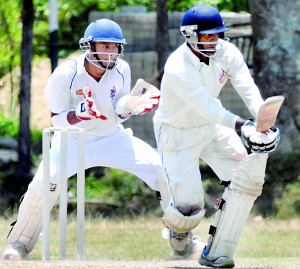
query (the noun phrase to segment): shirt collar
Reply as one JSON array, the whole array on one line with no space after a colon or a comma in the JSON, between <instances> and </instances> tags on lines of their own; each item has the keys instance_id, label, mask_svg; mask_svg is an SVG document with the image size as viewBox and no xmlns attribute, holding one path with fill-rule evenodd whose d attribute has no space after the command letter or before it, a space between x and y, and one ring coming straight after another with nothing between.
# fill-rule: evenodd
<instances>
[{"instance_id":1,"label":"shirt collar","mask_svg":"<svg viewBox=\"0 0 300 269\"><path fill-rule=\"evenodd\" d=\"M78 60L77 69L77 73L80 74L87 74L86 70L85 69L84 63L85 57L84 53L83 55L79 56Z\"/></svg>"},{"instance_id":2,"label":"shirt collar","mask_svg":"<svg viewBox=\"0 0 300 269\"><path fill-rule=\"evenodd\" d=\"M183 51L184 50L185 55L192 64L193 65L197 68L198 68L204 64L204 62L201 62L199 58L193 53L187 44L186 42L184 45Z\"/></svg>"}]
</instances>

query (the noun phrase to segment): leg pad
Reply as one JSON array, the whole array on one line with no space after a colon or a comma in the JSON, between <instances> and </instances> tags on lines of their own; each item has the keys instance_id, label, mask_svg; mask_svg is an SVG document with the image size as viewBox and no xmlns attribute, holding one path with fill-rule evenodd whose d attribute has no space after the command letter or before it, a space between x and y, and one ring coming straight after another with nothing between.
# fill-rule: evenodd
<instances>
[{"instance_id":1,"label":"leg pad","mask_svg":"<svg viewBox=\"0 0 300 269\"><path fill-rule=\"evenodd\" d=\"M239 167L234 174L231 182L229 186L225 191L222 198L225 202L222 207L216 212L213 224L210 229L210 237L207 245L202 255L204 256L206 260L213 261L221 257L226 257L233 258L239 240L244 226L252 208L255 200L261 194L264 182L265 170L268 156L267 154L253 153L246 157L241 163Z\"/></svg>"}]
</instances>

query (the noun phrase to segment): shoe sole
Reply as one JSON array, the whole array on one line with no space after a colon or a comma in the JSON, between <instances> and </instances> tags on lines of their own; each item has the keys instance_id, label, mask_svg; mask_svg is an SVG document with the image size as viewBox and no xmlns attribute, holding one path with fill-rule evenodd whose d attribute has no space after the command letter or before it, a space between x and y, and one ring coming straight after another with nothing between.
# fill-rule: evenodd
<instances>
[{"instance_id":1,"label":"shoe sole","mask_svg":"<svg viewBox=\"0 0 300 269\"><path fill-rule=\"evenodd\" d=\"M235 265L233 260L229 260L225 262L219 262L217 261L219 258L214 261L209 261L201 257L198 262L199 262L199 264L204 266L216 268L233 268Z\"/></svg>"}]
</instances>

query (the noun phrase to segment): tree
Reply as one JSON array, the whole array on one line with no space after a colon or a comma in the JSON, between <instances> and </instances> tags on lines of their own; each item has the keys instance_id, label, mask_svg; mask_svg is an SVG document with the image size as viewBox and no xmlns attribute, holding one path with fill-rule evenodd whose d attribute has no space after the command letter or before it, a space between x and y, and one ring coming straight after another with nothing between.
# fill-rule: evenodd
<instances>
[{"instance_id":1,"label":"tree","mask_svg":"<svg viewBox=\"0 0 300 269\"><path fill-rule=\"evenodd\" d=\"M168 18L168 12L167 1L165 0L157 0L157 5L156 10L157 14L156 31L156 48L158 60L157 64L158 76L158 84L160 84L161 79L164 66L169 55L169 39Z\"/></svg>"},{"instance_id":2,"label":"tree","mask_svg":"<svg viewBox=\"0 0 300 269\"><path fill-rule=\"evenodd\" d=\"M33 0L23 0L22 19L23 29L22 33L21 66L20 98L20 121L19 142L18 146L19 164L19 173L25 177L30 176L31 160L31 145L30 122L30 104L31 72L33 49L33 33L34 11Z\"/></svg>"},{"instance_id":3,"label":"tree","mask_svg":"<svg viewBox=\"0 0 300 269\"><path fill-rule=\"evenodd\" d=\"M283 150L300 152L300 82L300 64L299 60L300 56L300 38L300 24L299 20L300 6L300 1L290 0L283 1L279 0L267 0L263 1L257 0L250 0L249 5L252 16L252 22L254 46L254 74L255 80L260 89L264 97L283 94L286 98L282 109L279 115L278 122L281 128L282 138L280 146Z\"/></svg>"}]
</instances>

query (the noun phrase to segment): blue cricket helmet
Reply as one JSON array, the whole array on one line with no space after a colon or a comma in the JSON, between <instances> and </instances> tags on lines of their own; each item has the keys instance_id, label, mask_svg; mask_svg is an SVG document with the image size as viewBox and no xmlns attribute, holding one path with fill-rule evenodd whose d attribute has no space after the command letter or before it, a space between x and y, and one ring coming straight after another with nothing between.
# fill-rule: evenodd
<instances>
[{"instance_id":1,"label":"blue cricket helmet","mask_svg":"<svg viewBox=\"0 0 300 269\"><path fill-rule=\"evenodd\" d=\"M115 22L111 20L107 19L100 19L94 21L86 28L83 39L82 41L87 42L107 42L112 43L127 44L124 38L123 37L122 31L119 25Z\"/></svg>"},{"instance_id":2,"label":"blue cricket helmet","mask_svg":"<svg viewBox=\"0 0 300 269\"><path fill-rule=\"evenodd\" d=\"M193 26L191 25L198 26L193 30L198 34L214 34L221 33L229 31L229 29L225 27L221 16L218 10L215 8L211 6L207 5L202 5L204 6L196 6L189 9L184 15L182 19L181 26Z\"/></svg>"},{"instance_id":3,"label":"blue cricket helmet","mask_svg":"<svg viewBox=\"0 0 300 269\"><path fill-rule=\"evenodd\" d=\"M119 25L115 22L111 20L107 19L100 19L92 22L86 29L83 37L79 41L80 48L84 52L86 60L98 68L106 70L111 69L115 67L119 57L123 55L123 44L127 44L123 36L122 31ZM98 42L111 43L116 43L118 46L118 53L113 53L102 51L96 51L96 47L94 43ZM108 59L103 60L98 57L101 55L109 55ZM111 63L115 64L112 67Z\"/></svg>"}]
</instances>

